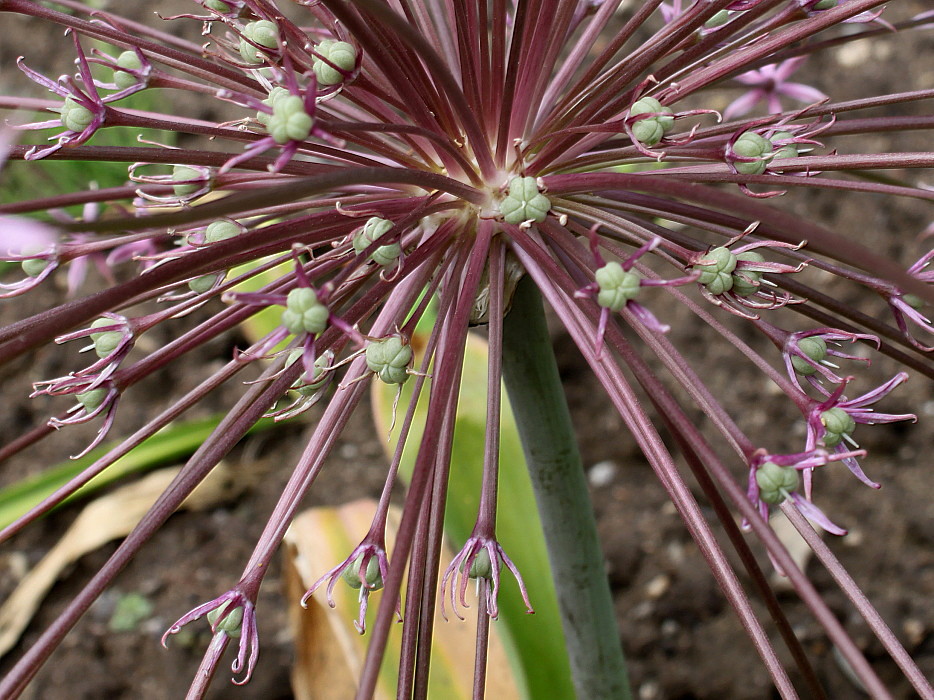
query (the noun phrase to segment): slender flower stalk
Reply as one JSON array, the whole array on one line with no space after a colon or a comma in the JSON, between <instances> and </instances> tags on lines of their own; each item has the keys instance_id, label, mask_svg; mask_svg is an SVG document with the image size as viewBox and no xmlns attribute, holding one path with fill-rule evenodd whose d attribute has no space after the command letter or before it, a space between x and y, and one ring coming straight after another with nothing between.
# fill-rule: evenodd
<instances>
[{"instance_id":1,"label":"slender flower stalk","mask_svg":"<svg viewBox=\"0 0 934 700\"><path fill-rule=\"evenodd\" d=\"M852 42L931 30L930 15L882 19L882 0L651 0L631 6L616 0L495 0L491 3L202 0L158 29L73 1L0 0L4 22L18 14L59 27L78 73L44 75L30 57L17 60L21 71L55 100L0 96L0 107L54 116L13 126L27 140L40 131L51 143L14 144L13 129L0 130L0 164L10 171L26 160L126 163L127 182L0 203L0 303L66 281L70 300L17 318L0 329L0 365L43 348L83 340L96 358L53 378L34 377L34 396L70 397L46 422L0 446L0 459L26 454L39 441L74 424L100 421L86 452L110 435L119 441L81 474L0 534L6 540L242 371L242 397L104 567L0 683L0 697L19 696L73 625L176 507L263 414L282 420L323 407L236 586L178 618L166 636L206 616L213 636L188 696L203 697L231 641L238 640L233 682L247 683L259 662L256 597L282 539L371 382L394 386L400 436L368 535L318 578L301 600L345 584L358 591L357 631L370 637L357 698L372 697L392 622L403 613L399 697L426 698L436 598L459 619L471 577L480 595L472 695L483 698L490 624L502 611L500 593L515 580L528 613L537 591L499 544L497 513L514 496L501 488L500 446L501 380L509 387L538 493L576 688L581 697L630 697L613 605L538 297L570 335L683 520L782 698L798 697L793 678L678 464L676 443L730 538L814 697L821 697L818 678L733 520L743 521L788 580L874 698L890 693L768 524L775 505L801 529L805 517L833 534L846 534L817 484L838 462L872 488L857 458L870 465L875 455L852 442L854 427L915 419L915 414L888 412L889 393L914 373L931 379L931 238L906 230L881 231L899 258L799 212L797 192L817 192L841 206L879 207L901 198L929 204L932 152L899 150L901 132L934 128L934 120L897 113L934 96L924 89L852 98L825 76L807 72L814 55ZM475 528L451 563L440 561L445 506L465 341L471 325L487 327L489 350L483 470ZM781 446L794 429L780 414L755 433L737 418L749 409L697 367L707 342L719 342L764 376L806 421L799 445ZM126 438L113 435L136 385L180 361L204 371L202 381ZM811 543L922 698L934 698L934 691L852 579L821 545ZM267 309L277 325L214 372L200 361L202 349ZM417 453L394 549L386 549L387 513L405 448ZM183 139L101 146L98 135L112 128L163 130ZM876 353L901 364L894 378L849 399ZM194 111L131 108L124 99L158 89ZM882 296L890 311L880 319L849 299ZM428 404L420 442L414 440L418 397ZM175 35L186 24L202 32L203 46ZM683 322L705 343L678 341ZM750 90L720 111L738 82ZM761 349L748 339L758 331L772 343ZM547 395L525 378L547 376ZM366 610L378 603L375 621L366 629ZM413 386L411 403L402 403L402 385ZM865 134L876 152L853 146ZM702 428L690 416L699 412L711 418ZM96 269L108 285L95 293ZM211 120L219 107L231 121Z\"/></svg>"}]
</instances>

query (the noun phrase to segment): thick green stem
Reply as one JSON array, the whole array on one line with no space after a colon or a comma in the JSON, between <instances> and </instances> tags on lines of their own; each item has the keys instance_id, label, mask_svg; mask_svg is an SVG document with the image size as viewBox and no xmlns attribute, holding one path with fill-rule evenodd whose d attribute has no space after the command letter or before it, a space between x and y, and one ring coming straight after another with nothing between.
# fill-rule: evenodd
<instances>
[{"instance_id":1,"label":"thick green stem","mask_svg":"<svg viewBox=\"0 0 934 700\"><path fill-rule=\"evenodd\" d=\"M629 700L631 695L608 582L583 468L545 321L541 298L535 285L526 277L519 286L504 324L503 353L503 376L521 437L542 522L558 599L574 683L579 700Z\"/></svg>"}]
</instances>

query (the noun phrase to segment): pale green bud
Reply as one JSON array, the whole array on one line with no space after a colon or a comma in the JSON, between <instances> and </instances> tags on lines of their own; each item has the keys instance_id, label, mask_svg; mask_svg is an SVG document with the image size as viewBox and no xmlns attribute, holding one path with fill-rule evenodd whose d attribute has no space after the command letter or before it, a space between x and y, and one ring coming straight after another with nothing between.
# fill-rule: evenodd
<instances>
[{"instance_id":1,"label":"pale green bud","mask_svg":"<svg viewBox=\"0 0 934 700\"><path fill-rule=\"evenodd\" d=\"M499 208L504 220L511 224L520 224L526 221L542 222L551 208L550 200L541 193L534 177L526 177L516 176L509 183L509 193L500 203Z\"/></svg>"},{"instance_id":2,"label":"pale green bud","mask_svg":"<svg viewBox=\"0 0 934 700\"><path fill-rule=\"evenodd\" d=\"M304 141L310 134L314 123L312 117L306 112L302 98L296 95L291 94L276 99L273 105L273 114L269 117L266 127L268 132L275 142L282 145L292 141Z\"/></svg>"},{"instance_id":3,"label":"pale green bud","mask_svg":"<svg viewBox=\"0 0 934 700\"><path fill-rule=\"evenodd\" d=\"M827 355L827 346L825 341L818 336L811 336L800 339L796 345L802 353L811 359L818 363L824 360ZM810 375L816 373L817 369L798 356L792 355L790 360L795 371L802 375Z\"/></svg>"},{"instance_id":4,"label":"pale green bud","mask_svg":"<svg viewBox=\"0 0 934 700\"><path fill-rule=\"evenodd\" d=\"M210 290L218 283L226 277L226 272L208 274L197 278L188 282L188 286L190 290L198 294L204 293Z\"/></svg>"},{"instance_id":5,"label":"pale green bud","mask_svg":"<svg viewBox=\"0 0 934 700\"><path fill-rule=\"evenodd\" d=\"M203 187L203 173L197 169L184 165L174 165L171 177L172 181L181 183L173 186L173 191L176 196L183 197L193 194Z\"/></svg>"},{"instance_id":6,"label":"pale green bud","mask_svg":"<svg viewBox=\"0 0 934 700\"><path fill-rule=\"evenodd\" d=\"M245 38L241 38L239 49L241 57L249 64L259 64L263 62L257 49L253 44L270 49L277 49L279 34L278 29L274 22L267 20L259 20L245 25L242 31Z\"/></svg>"},{"instance_id":7,"label":"pale green bud","mask_svg":"<svg viewBox=\"0 0 934 700\"><path fill-rule=\"evenodd\" d=\"M760 175L765 171L769 160L768 156L773 152L772 143L757 133L749 131L741 135L733 145L733 150L736 155L748 158L754 158L759 159L754 161L735 161L733 165L737 172L746 175Z\"/></svg>"},{"instance_id":8,"label":"pale green bud","mask_svg":"<svg viewBox=\"0 0 934 700\"><path fill-rule=\"evenodd\" d=\"M363 577L366 583L366 588L371 591L382 589L384 585L379 566L379 560L377 556L371 555L368 560L365 572ZM354 589L360 589L362 585L360 577L360 571L362 560L364 555L360 554L354 561L354 562L343 571L342 577L349 586Z\"/></svg>"},{"instance_id":9,"label":"pale green bud","mask_svg":"<svg viewBox=\"0 0 934 700\"><path fill-rule=\"evenodd\" d=\"M90 338L94 346L94 350L98 357L103 359L116 349L123 339L123 331L111 331L91 333ZM118 322L108 318L99 318L91 324L91 329L119 325Z\"/></svg>"},{"instance_id":10,"label":"pale green bud","mask_svg":"<svg viewBox=\"0 0 934 700\"><path fill-rule=\"evenodd\" d=\"M409 376L407 370L413 360L413 351L410 345L404 343L400 336L395 335L381 340L371 341L367 346L365 354L367 366L372 372L376 373L380 380L388 384L404 384Z\"/></svg>"},{"instance_id":11,"label":"pale green bud","mask_svg":"<svg viewBox=\"0 0 934 700\"><path fill-rule=\"evenodd\" d=\"M135 51L128 50L121 53L118 57L116 62L118 67L125 70L114 70L114 82L119 89L124 89L134 86L138 82L136 77L127 70L142 70L142 63Z\"/></svg>"},{"instance_id":12,"label":"pale green bud","mask_svg":"<svg viewBox=\"0 0 934 700\"><path fill-rule=\"evenodd\" d=\"M242 606L238 606L228 613L227 609L230 604L229 602L207 613L206 618L212 628L216 632L223 632L229 637L235 639L241 637L241 629L244 611Z\"/></svg>"},{"instance_id":13,"label":"pale green bud","mask_svg":"<svg viewBox=\"0 0 934 700\"><path fill-rule=\"evenodd\" d=\"M282 325L291 333L297 335L304 333L315 335L323 331L326 327L329 314L328 310L318 299L317 295L313 289L305 287L297 287L289 292L287 296L286 308L282 315Z\"/></svg>"},{"instance_id":14,"label":"pale green bud","mask_svg":"<svg viewBox=\"0 0 934 700\"><path fill-rule=\"evenodd\" d=\"M645 146L654 146L674 127L674 116L653 116L633 123L631 127L634 137ZM633 104L630 110L630 117L648 113L662 113L666 115L673 115L673 111L668 107L661 105L659 101L651 97L643 97Z\"/></svg>"},{"instance_id":15,"label":"pale green bud","mask_svg":"<svg viewBox=\"0 0 934 700\"><path fill-rule=\"evenodd\" d=\"M748 296L754 294L759 288L759 283L763 273L757 270L741 269L734 269L732 276L732 291L739 296ZM747 251L735 255L737 261L744 261L758 263L764 262L764 257L754 251Z\"/></svg>"},{"instance_id":16,"label":"pale green bud","mask_svg":"<svg viewBox=\"0 0 934 700\"><path fill-rule=\"evenodd\" d=\"M820 419L826 430L822 440L825 446L830 447L836 446L844 437L852 434L856 427L856 421L844 409L837 407L833 407L821 413Z\"/></svg>"},{"instance_id":17,"label":"pale green bud","mask_svg":"<svg viewBox=\"0 0 934 700\"><path fill-rule=\"evenodd\" d=\"M280 86L275 86L269 93L268 97L262 102L275 110L276 103L283 98L292 95L287 88ZM256 118L264 126L268 126L271 115L265 112L259 111Z\"/></svg>"},{"instance_id":18,"label":"pale green bud","mask_svg":"<svg viewBox=\"0 0 934 700\"><path fill-rule=\"evenodd\" d=\"M390 230L394 226L392 221L378 217L371 217L366 223L353 237L353 247L357 254L361 253ZM369 257L381 266L385 267L395 263L402 251L400 243L392 243L375 248Z\"/></svg>"},{"instance_id":19,"label":"pale green bud","mask_svg":"<svg viewBox=\"0 0 934 700\"><path fill-rule=\"evenodd\" d=\"M313 68L319 85L326 86L337 85L344 81L346 75L352 72L356 66L357 52L354 46L347 42L325 39L315 47L315 51L342 70L337 70L326 62L316 58L313 64Z\"/></svg>"},{"instance_id":20,"label":"pale green bud","mask_svg":"<svg viewBox=\"0 0 934 700\"><path fill-rule=\"evenodd\" d=\"M626 271L622 268L621 264L615 261L611 261L596 271L595 276L599 289L597 297L597 301L600 306L615 312L620 311L628 301L636 298L640 289L640 277L634 273Z\"/></svg>"},{"instance_id":21,"label":"pale green bud","mask_svg":"<svg viewBox=\"0 0 934 700\"><path fill-rule=\"evenodd\" d=\"M736 266L737 258L730 250L724 247L717 247L705 253L703 261L694 265L694 269L699 270L701 273L697 281L708 289L713 295L718 295L730 290L733 286L734 280L732 273Z\"/></svg>"},{"instance_id":22,"label":"pale green bud","mask_svg":"<svg viewBox=\"0 0 934 700\"><path fill-rule=\"evenodd\" d=\"M232 238L240 234L241 230L239 226L231 221L221 219L213 222L206 227L204 237L205 242L210 243L214 243Z\"/></svg>"},{"instance_id":23,"label":"pale green bud","mask_svg":"<svg viewBox=\"0 0 934 700\"><path fill-rule=\"evenodd\" d=\"M77 132L82 132L90 125L94 118L93 112L80 104L71 97L67 96L60 110L60 117L63 127L70 131Z\"/></svg>"},{"instance_id":24,"label":"pale green bud","mask_svg":"<svg viewBox=\"0 0 934 700\"><path fill-rule=\"evenodd\" d=\"M75 398L82 407L89 413L99 408L108 394L108 390L104 388L98 388L90 391L77 394Z\"/></svg>"},{"instance_id":25,"label":"pale green bud","mask_svg":"<svg viewBox=\"0 0 934 700\"><path fill-rule=\"evenodd\" d=\"M772 462L765 462L756 472L755 476L756 482L760 489L759 496L761 500L768 504L775 505L782 503L790 493L796 491L799 485L799 476L796 469L791 466L782 467Z\"/></svg>"},{"instance_id":26,"label":"pale green bud","mask_svg":"<svg viewBox=\"0 0 934 700\"><path fill-rule=\"evenodd\" d=\"M26 275L33 278L37 277L49 266L50 262L47 258L29 258L21 261L21 268Z\"/></svg>"},{"instance_id":27,"label":"pale green bud","mask_svg":"<svg viewBox=\"0 0 934 700\"><path fill-rule=\"evenodd\" d=\"M778 147L773 153L772 160L798 157L799 153L797 144L793 143L787 143ZM769 138L774 147L775 142L795 138L791 132L782 131L774 134Z\"/></svg>"}]
</instances>

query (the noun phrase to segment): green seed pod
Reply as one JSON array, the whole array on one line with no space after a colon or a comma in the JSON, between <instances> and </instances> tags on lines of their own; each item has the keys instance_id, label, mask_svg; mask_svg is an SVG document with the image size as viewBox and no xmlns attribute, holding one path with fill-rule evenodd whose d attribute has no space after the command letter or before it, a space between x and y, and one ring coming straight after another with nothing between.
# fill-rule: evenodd
<instances>
[{"instance_id":1,"label":"green seed pod","mask_svg":"<svg viewBox=\"0 0 934 700\"><path fill-rule=\"evenodd\" d=\"M209 274L196 278L188 282L188 286L190 290L198 294L202 294L212 289L215 285L226 277L226 272Z\"/></svg>"},{"instance_id":2,"label":"green seed pod","mask_svg":"<svg viewBox=\"0 0 934 700\"><path fill-rule=\"evenodd\" d=\"M77 394L75 398L82 407L89 413L99 408L108 394L108 390L104 388L98 388L90 391Z\"/></svg>"},{"instance_id":3,"label":"green seed pod","mask_svg":"<svg viewBox=\"0 0 934 700\"><path fill-rule=\"evenodd\" d=\"M123 333L120 331L108 331L104 332L91 333L90 338L93 343L95 352L99 358L103 358L109 355L119 345L123 338ZM109 318L100 318L91 323L91 329L112 326L119 323Z\"/></svg>"},{"instance_id":4,"label":"green seed pod","mask_svg":"<svg viewBox=\"0 0 934 700\"><path fill-rule=\"evenodd\" d=\"M772 154L772 160L798 157L799 153L797 144L793 143L787 143L778 147ZM774 146L776 142L795 138L791 132L781 131L783 132L777 132L770 137L770 141Z\"/></svg>"},{"instance_id":5,"label":"green seed pod","mask_svg":"<svg viewBox=\"0 0 934 700\"><path fill-rule=\"evenodd\" d=\"M380 238L394 226L392 221L378 217L371 217L361 229L357 231L353 238L353 246L356 253L360 254L371 244ZM371 260L384 267L391 265L396 261L401 254L402 250L400 243L392 243L375 248L370 256Z\"/></svg>"},{"instance_id":6,"label":"green seed pod","mask_svg":"<svg viewBox=\"0 0 934 700\"><path fill-rule=\"evenodd\" d=\"M221 14L231 13L231 7L227 3L222 0L205 0L203 4L206 8Z\"/></svg>"},{"instance_id":7,"label":"green seed pod","mask_svg":"<svg viewBox=\"0 0 934 700\"><path fill-rule=\"evenodd\" d=\"M316 76L318 85L323 86L337 85L343 82L347 74L352 72L356 66L357 52L352 44L346 42L327 39L322 41L315 47L315 51L342 70L337 70L326 62L316 58L313 63L313 70Z\"/></svg>"},{"instance_id":8,"label":"green seed pod","mask_svg":"<svg viewBox=\"0 0 934 700\"><path fill-rule=\"evenodd\" d=\"M171 177L172 181L181 183L173 186L173 191L176 196L182 197L194 194L202 187L203 177L203 173L189 166L183 165L174 165ZM187 182L193 180L197 182Z\"/></svg>"},{"instance_id":9,"label":"green seed pod","mask_svg":"<svg viewBox=\"0 0 934 700\"><path fill-rule=\"evenodd\" d=\"M628 301L636 298L640 289L640 279L638 275L624 270L619 262L611 261L596 271L595 276L599 289L597 297L597 301L600 306L609 309L614 312L620 311Z\"/></svg>"},{"instance_id":10,"label":"green seed pod","mask_svg":"<svg viewBox=\"0 0 934 700\"><path fill-rule=\"evenodd\" d=\"M227 609L230 604L229 602L207 613L206 618L212 628L216 632L223 632L229 637L235 639L241 637L241 628L243 617L243 606L238 606L228 613Z\"/></svg>"},{"instance_id":11,"label":"green seed pod","mask_svg":"<svg viewBox=\"0 0 934 700\"><path fill-rule=\"evenodd\" d=\"M280 86L275 86L269 93L268 97L262 102L275 110L275 106L280 99L292 95L287 88ZM271 115L265 112L258 111L256 118L263 126L268 126Z\"/></svg>"},{"instance_id":12,"label":"green seed pod","mask_svg":"<svg viewBox=\"0 0 934 700\"><path fill-rule=\"evenodd\" d=\"M855 421L844 409L837 407L833 407L821 413L820 418L821 422L827 430L822 439L825 446L830 447L836 446L844 437L852 434L856 427Z\"/></svg>"},{"instance_id":13,"label":"green seed pod","mask_svg":"<svg viewBox=\"0 0 934 700\"><path fill-rule=\"evenodd\" d=\"M827 349L826 342L818 336L809 336L801 339L798 343L798 347L804 355L818 363L824 360L827 355ZM817 369L798 356L792 355L791 362L794 369L797 373L806 376L816 373Z\"/></svg>"},{"instance_id":14,"label":"green seed pod","mask_svg":"<svg viewBox=\"0 0 934 700\"><path fill-rule=\"evenodd\" d=\"M125 70L115 70L113 79L118 88L123 89L129 88L137 84L137 77L126 71L131 70L142 70L142 63L135 51L128 50L121 53L118 57L116 62L118 67Z\"/></svg>"},{"instance_id":15,"label":"green seed pod","mask_svg":"<svg viewBox=\"0 0 934 700\"><path fill-rule=\"evenodd\" d=\"M384 584L380 571L378 557L374 555L369 557L364 575L367 590L379 590L383 588ZM361 563L364 555L360 554L354 561L354 562L343 571L342 577L349 586L354 589L361 589L360 571Z\"/></svg>"},{"instance_id":16,"label":"green seed pod","mask_svg":"<svg viewBox=\"0 0 934 700\"><path fill-rule=\"evenodd\" d=\"M283 145L291 141L304 141L310 134L314 123L312 117L306 112L302 98L296 95L291 94L276 99L273 105L273 113L269 118L265 128L276 143Z\"/></svg>"},{"instance_id":17,"label":"green seed pod","mask_svg":"<svg viewBox=\"0 0 934 700\"><path fill-rule=\"evenodd\" d=\"M674 116L654 116L633 123L631 128L634 136L639 142L646 146L656 145L674 126ZM629 111L630 117L648 113L663 113L667 115L674 114L671 109L662 105L655 98L643 97L633 104Z\"/></svg>"},{"instance_id":18,"label":"green seed pod","mask_svg":"<svg viewBox=\"0 0 934 700\"><path fill-rule=\"evenodd\" d=\"M328 310L318 299L317 295L313 289L305 287L299 287L288 292L286 308L282 315L282 325L291 333L297 335L304 333L315 335L323 331L326 327L329 314Z\"/></svg>"},{"instance_id":19,"label":"green seed pod","mask_svg":"<svg viewBox=\"0 0 934 700\"><path fill-rule=\"evenodd\" d=\"M707 262L696 263L693 268L701 272L698 282L714 295L718 295L730 290L733 286L734 280L732 273L736 266L737 258L729 249L721 246L713 249L705 253L703 260Z\"/></svg>"},{"instance_id":20,"label":"green seed pod","mask_svg":"<svg viewBox=\"0 0 934 700\"><path fill-rule=\"evenodd\" d=\"M231 221L221 219L213 222L206 227L204 237L205 242L210 243L214 243L232 238L240 234L241 230L239 226Z\"/></svg>"},{"instance_id":21,"label":"green seed pod","mask_svg":"<svg viewBox=\"0 0 934 700\"><path fill-rule=\"evenodd\" d=\"M762 271L743 269L734 269L732 276L732 291L739 296L748 296L754 294L759 288L759 283L762 275ZM747 251L735 255L737 262L744 261L758 263L764 262L764 257L754 251Z\"/></svg>"},{"instance_id":22,"label":"green seed pod","mask_svg":"<svg viewBox=\"0 0 934 700\"><path fill-rule=\"evenodd\" d=\"M520 224L526 221L540 222L544 220L551 207L549 199L540 193L535 178L518 176L509 181L509 194L499 203L500 212L506 222L512 224Z\"/></svg>"},{"instance_id":23,"label":"green seed pod","mask_svg":"<svg viewBox=\"0 0 934 700\"><path fill-rule=\"evenodd\" d=\"M60 110L60 117L63 127L70 131L77 132L82 132L90 125L94 118L93 112L80 104L71 97L67 96Z\"/></svg>"},{"instance_id":24,"label":"green seed pod","mask_svg":"<svg viewBox=\"0 0 934 700\"><path fill-rule=\"evenodd\" d=\"M812 10L824 10L831 9L837 6L839 0L820 0L812 6Z\"/></svg>"},{"instance_id":25,"label":"green seed pod","mask_svg":"<svg viewBox=\"0 0 934 700\"><path fill-rule=\"evenodd\" d=\"M239 47L240 55L246 63L255 64L263 63L261 55L254 44L271 49L277 48L279 35L277 27L274 22L267 20L259 20L245 25L242 31L245 38L241 38Z\"/></svg>"},{"instance_id":26,"label":"green seed pod","mask_svg":"<svg viewBox=\"0 0 934 700\"><path fill-rule=\"evenodd\" d=\"M367 346L365 354L367 366L372 372L376 373L380 380L388 384L404 384L409 376L407 370L413 360L413 351L410 345L404 343L401 336L395 335L381 340L371 341Z\"/></svg>"},{"instance_id":27,"label":"green seed pod","mask_svg":"<svg viewBox=\"0 0 934 700\"><path fill-rule=\"evenodd\" d=\"M47 258L29 258L21 261L21 268L26 275L33 278L37 277L49 266L50 262Z\"/></svg>"},{"instance_id":28,"label":"green seed pod","mask_svg":"<svg viewBox=\"0 0 934 700\"><path fill-rule=\"evenodd\" d=\"M759 496L761 500L768 504L775 505L782 503L790 493L796 491L799 485L799 476L796 469L790 466L783 467L771 462L765 462L756 472L755 476L756 482L760 489Z\"/></svg>"},{"instance_id":29,"label":"green seed pod","mask_svg":"<svg viewBox=\"0 0 934 700\"><path fill-rule=\"evenodd\" d=\"M737 161L732 164L737 172L746 175L760 175L765 171L769 160L768 156L772 153L773 148L771 142L755 132L748 131L741 135L733 145L733 150L736 155L746 158L754 158L759 159L754 161Z\"/></svg>"}]
</instances>

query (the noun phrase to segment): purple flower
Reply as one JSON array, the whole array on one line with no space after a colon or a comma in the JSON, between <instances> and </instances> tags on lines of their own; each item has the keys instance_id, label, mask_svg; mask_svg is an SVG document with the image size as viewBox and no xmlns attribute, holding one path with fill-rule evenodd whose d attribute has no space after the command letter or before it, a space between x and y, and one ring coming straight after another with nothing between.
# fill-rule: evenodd
<instances>
[{"instance_id":1,"label":"purple flower","mask_svg":"<svg viewBox=\"0 0 934 700\"><path fill-rule=\"evenodd\" d=\"M750 113L758 103L764 102L769 112L773 114L781 113L783 109L779 97L784 96L809 105L821 102L828 99L827 95L812 87L801 83L789 82L788 78L801 67L806 60L807 56L800 56L777 63L765 65L758 69L746 72L736 76L735 80L752 88L729 104L723 113L723 117L728 120Z\"/></svg>"},{"instance_id":2,"label":"purple flower","mask_svg":"<svg viewBox=\"0 0 934 700\"><path fill-rule=\"evenodd\" d=\"M909 321L929 335L934 335L934 322L921 311L925 306L925 301L916 295L904 293L896 288L891 288L884 293L900 330L908 341L915 347L925 352L934 351L934 345L925 344L914 338L909 327ZM934 260L934 249L924 255L907 269L907 273L926 284L934 284L934 267L927 269Z\"/></svg>"},{"instance_id":3,"label":"purple flower","mask_svg":"<svg viewBox=\"0 0 934 700\"><path fill-rule=\"evenodd\" d=\"M469 578L484 580L483 594L485 598L487 614L495 620L498 616L498 599L501 571L504 564L515 577L528 613L534 614L524 582L518 569L495 539L475 535L470 537L443 574L441 585L441 616L447 621L445 606L445 590L449 591L449 602L452 610L458 618L464 619L458 609L458 604L465 609L469 607L465 597Z\"/></svg>"},{"instance_id":4,"label":"purple flower","mask_svg":"<svg viewBox=\"0 0 934 700\"><path fill-rule=\"evenodd\" d=\"M358 590L359 614L353 625L362 636L366 630L365 619L368 607L368 600L370 593L381 589L388 574L388 562L383 543L379 541L372 542L366 540L356 547L347 559L321 576L308 590L301 599L301 605L307 608L308 601L317 589L327 580L326 599L330 607L334 608L333 590L338 580L342 578L348 585Z\"/></svg>"},{"instance_id":5,"label":"purple flower","mask_svg":"<svg viewBox=\"0 0 934 700\"><path fill-rule=\"evenodd\" d=\"M854 457L845 455L848 451L845 442L857 448L858 444L852 439L852 433L858 423L869 425L907 420L916 421L917 417L913 414L891 414L878 412L869 407L908 379L907 373L901 372L882 385L854 399L846 399L843 393L853 377L846 377L835 390L822 402L812 402L812 406L807 416L807 433L806 450L810 451L820 446L831 448L839 455L844 455L842 461L853 474L861 481L872 488L880 488L879 484L869 479L862 470ZM805 492L810 495L809 483Z\"/></svg>"},{"instance_id":6,"label":"purple flower","mask_svg":"<svg viewBox=\"0 0 934 700\"><path fill-rule=\"evenodd\" d=\"M258 659L259 651L259 640L255 615L255 595L250 595L237 587L216 598L193 609L180 618L166 630L161 641L165 648L169 636L176 634L186 625L207 615L213 633L218 641L227 638L239 639L237 656L232 663L231 669L235 676L242 673L242 678L232 680L236 685L245 685L250 679ZM216 664L226 645L212 644L209 654L218 657L212 661Z\"/></svg>"},{"instance_id":7,"label":"purple flower","mask_svg":"<svg viewBox=\"0 0 934 700\"><path fill-rule=\"evenodd\" d=\"M760 447L749 461L749 474L747 496L759 512L763 520L768 520L770 507L777 505L787 500L803 515L828 532L838 535L845 535L847 531L834 524L820 509L811 502L810 497L799 492L799 472L804 472L806 484L810 482L810 476L816 467L823 466L831 462L866 455L863 450L832 454L822 449L814 449L801 453L783 455L771 454Z\"/></svg>"},{"instance_id":8,"label":"purple flower","mask_svg":"<svg viewBox=\"0 0 934 700\"><path fill-rule=\"evenodd\" d=\"M27 130L36 130L61 127L65 130L49 139L57 138L56 144L45 148L34 147L25 155L26 159L36 160L47 156L66 146L73 146L85 143L105 121L107 110L103 100L97 93L88 62L75 32L66 29L66 34L70 34L74 41L80 78L83 90L71 76L65 75L60 77L57 82L51 80L27 67L21 56L17 61L18 67L35 82L43 86L64 99L64 103L59 109L61 115L58 119L42 122L20 125L15 128Z\"/></svg>"}]
</instances>

